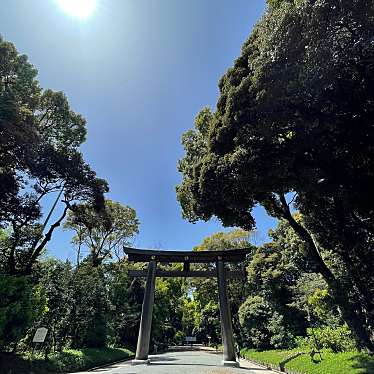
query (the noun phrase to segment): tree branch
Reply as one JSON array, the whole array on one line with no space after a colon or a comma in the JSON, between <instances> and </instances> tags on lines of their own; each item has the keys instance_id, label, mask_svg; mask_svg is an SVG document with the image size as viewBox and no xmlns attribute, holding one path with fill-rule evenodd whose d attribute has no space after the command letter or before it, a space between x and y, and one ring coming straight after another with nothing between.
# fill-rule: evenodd
<instances>
[{"instance_id":1,"label":"tree branch","mask_svg":"<svg viewBox=\"0 0 374 374\"><path fill-rule=\"evenodd\" d=\"M316 244L310 233L299 223L295 220L291 213L289 206L285 198L284 194L278 194L279 204L275 201L273 201L273 207L274 211L287 221L292 228L299 237L304 241L307 246L308 252L315 265L316 265L318 270L328 283L337 281L336 280L334 275L326 265L323 260Z\"/></svg>"},{"instance_id":2,"label":"tree branch","mask_svg":"<svg viewBox=\"0 0 374 374\"><path fill-rule=\"evenodd\" d=\"M59 227L66 216L68 211L71 207L70 203L68 201L64 201L65 205L65 207L62 214L58 220L53 224L51 226L47 233L45 234L44 238L40 244L34 249L31 255L28 263L25 270L27 275L30 273L33 265L38 257L39 256L46 245L51 239L53 233L56 228Z\"/></svg>"}]
</instances>

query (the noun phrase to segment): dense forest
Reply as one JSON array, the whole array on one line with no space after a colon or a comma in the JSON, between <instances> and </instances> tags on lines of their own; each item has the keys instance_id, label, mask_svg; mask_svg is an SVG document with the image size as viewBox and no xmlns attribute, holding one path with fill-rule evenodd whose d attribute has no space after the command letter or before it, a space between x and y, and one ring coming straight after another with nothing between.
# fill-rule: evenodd
<instances>
[{"instance_id":1,"label":"dense forest","mask_svg":"<svg viewBox=\"0 0 374 374\"><path fill-rule=\"evenodd\" d=\"M272 0L242 48L241 54L219 81L220 94L216 109L204 108L196 115L195 126L181 137L185 153L177 165L183 179L176 190L184 218L192 222L217 218L229 229L206 238L194 251L252 249L245 263L231 266L247 270L247 279L230 281L228 291L232 313L235 340L240 348L264 350L299 348L318 352L325 349L335 352L361 351L374 354L374 209L372 195L374 184L374 6L372 0ZM42 88L37 79L37 69L9 42L0 38L0 351L7 354L26 354L32 350L32 338L38 326L49 328L43 351L44 356L69 349L123 347L133 351L136 344L144 291L144 278L129 278L128 269L145 268L146 264L130 264L123 251L123 246L130 246L141 225L133 208L108 199L109 186L85 161L80 147L86 138L86 120L72 110L64 93ZM157 278L153 317L151 350L184 343L186 336L196 336L200 343L220 347L221 337L216 279ZM74 234L71 244L77 254L74 262L50 257L49 242L57 230L68 230ZM269 241L255 245L256 224L251 210L260 205L279 222L269 233ZM213 265L195 265L196 269L211 268ZM160 266L178 268L179 264Z\"/></svg>"}]
</instances>

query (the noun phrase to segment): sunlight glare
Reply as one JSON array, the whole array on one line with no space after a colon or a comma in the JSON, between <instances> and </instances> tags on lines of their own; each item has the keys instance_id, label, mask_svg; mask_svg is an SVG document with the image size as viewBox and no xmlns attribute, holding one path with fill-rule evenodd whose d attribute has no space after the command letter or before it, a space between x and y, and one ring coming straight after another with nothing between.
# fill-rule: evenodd
<instances>
[{"instance_id":1,"label":"sunlight glare","mask_svg":"<svg viewBox=\"0 0 374 374\"><path fill-rule=\"evenodd\" d=\"M73 17L83 20L89 18L93 13L96 7L96 0L56 0L61 9L67 14Z\"/></svg>"}]
</instances>

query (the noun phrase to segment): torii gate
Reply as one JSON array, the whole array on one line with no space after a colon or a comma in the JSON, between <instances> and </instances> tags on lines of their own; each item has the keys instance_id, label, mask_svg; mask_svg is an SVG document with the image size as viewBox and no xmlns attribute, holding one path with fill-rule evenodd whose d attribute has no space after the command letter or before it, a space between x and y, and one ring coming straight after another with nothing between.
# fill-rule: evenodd
<instances>
[{"instance_id":1,"label":"torii gate","mask_svg":"<svg viewBox=\"0 0 374 374\"><path fill-rule=\"evenodd\" d=\"M227 295L227 284L226 279L245 277L245 272L233 271L225 271L225 262L240 262L245 260L246 255L250 253L250 248L222 251L202 251L198 252L184 251L163 251L128 248L123 249L127 255L129 261L138 262L148 262L148 270L129 270L129 275L133 277L146 277L146 285L142 308L141 320L140 325L135 358L132 364L149 364L148 358L153 308L154 301L155 281L155 276L164 277L212 277L217 276L218 280L220 314L221 320L221 327L223 347L223 365L228 366L238 366L236 359L229 302ZM183 263L183 271L169 271L157 270L157 262L162 263ZM190 263L216 263L216 269L211 271L190 271Z\"/></svg>"}]
</instances>

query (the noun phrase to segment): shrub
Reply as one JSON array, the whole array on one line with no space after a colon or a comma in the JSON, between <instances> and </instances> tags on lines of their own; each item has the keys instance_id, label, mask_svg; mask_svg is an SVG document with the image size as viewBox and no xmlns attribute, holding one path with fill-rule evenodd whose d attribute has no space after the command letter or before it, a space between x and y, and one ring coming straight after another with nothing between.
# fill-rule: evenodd
<instances>
[{"instance_id":1,"label":"shrub","mask_svg":"<svg viewBox=\"0 0 374 374\"><path fill-rule=\"evenodd\" d=\"M40 288L32 285L28 277L16 277L0 275L0 350L5 350L12 344L16 344L20 339L24 337L27 331L31 326L35 318L46 310L46 300Z\"/></svg>"},{"instance_id":2,"label":"shrub","mask_svg":"<svg viewBox=\"0 0 374 374\"><path fill-rule=\"evenodd\" d=\"M308 339L310 347L317 350L322 348L326 348L336 353L337 352L352 351L356 349L355 342L353 338L350 330L346 324L342 326L336 327L335 328L327 326L321 328L307 329Z\"/></svg>"},{"instance_id":3,"label":"shrub","mask_svg":"<svg viewBox=\"0 0 374 374\"><path fill-rule=\"evenodd\" d=\"M181 331L177 331L174 338L175 342L179 345L183 344L186 336L184 332Z\"/></svg>"},{"instance_id":4,"label":"shrub","mask_svg":"<svg viewBox=\"0 0 374 374\"><path fill-rule=\"evenodd\" d=\"M200 324L197 333L198 338L204 343L208 343L209 339L208 336L210 336L210 343L215 344L220 343L221 328L220 323L220 317L218 305L214 301L209 301L202 310L201 313Z\"/></svg>"},{"instance_id":5,"label":"shrub","mask_svg":"<svg viewBox=\"0 0 374 374\"><path fill-rule=\"evenodd\" d=\"M101 269L92 267L88 262L80 266L74 275L72 284L74 307L70 312L68 319L71 322L69 326L72 339L71 348L96 348L105 347L106 343L107 322L109 306L108 297L108 292L105 283L104 275Z\"/></svg>"},{"instance_id":6,"label":"shrub","mask_svg":"<svg viewBox=\"0 0 374 374\"><path fill-rule=\"evenodd\" d=\"M239 310L239 321L244 334L244 339L250 347L261 349L277 348L288 347L293 339L292 335L288 333L285 325L283 316L276 311L269 302L260 296L251 296L242 304Z\"/></svg>"},{"instance_id":7,"label":"shrub","mask_svg":"<svg viewBox=\"0 0 374 374\"><path fill-rule=\"evenodd\" d=\"M310 308L313 317L319 325L337 326L341 326L342 322L337 306L334 301L332 297L327 289L323 289L317 288L313 293L313 294L309 296L307 301Z\"/></svg>"}]
</instances>

